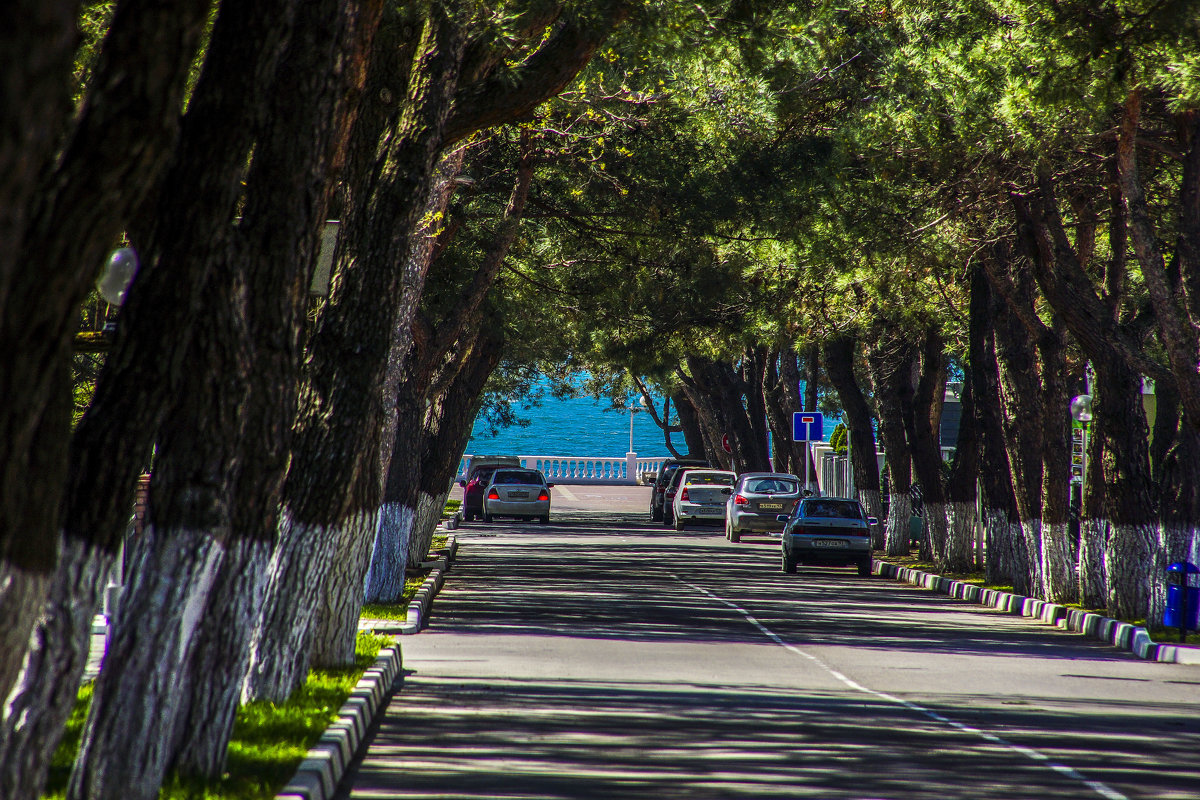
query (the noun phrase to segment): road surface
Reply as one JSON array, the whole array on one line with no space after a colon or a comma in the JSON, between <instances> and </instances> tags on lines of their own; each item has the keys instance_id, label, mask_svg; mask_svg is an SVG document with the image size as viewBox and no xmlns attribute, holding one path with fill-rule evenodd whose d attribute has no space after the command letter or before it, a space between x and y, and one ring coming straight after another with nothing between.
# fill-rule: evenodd
<instances>
[{"instance_id":1,"label":"road surface","mask_svg":"<svg viewBox=\"0 0 1200 800\"><path fill-rule=\"evenodd\" d=\"M1200 798L1200 668L1148 662L1073 634L899 583L857 577L853 569L801 568L798 576L780 573L777 540L751 536L734 546L716 529L680 533L648 523L646 488L556 487L552 525L470 524L458 529L459 553L424 632L403 638L404 677L365 753L343 782L342 798L605 798L1183 798Z\"/></svg>"}]
</instances>

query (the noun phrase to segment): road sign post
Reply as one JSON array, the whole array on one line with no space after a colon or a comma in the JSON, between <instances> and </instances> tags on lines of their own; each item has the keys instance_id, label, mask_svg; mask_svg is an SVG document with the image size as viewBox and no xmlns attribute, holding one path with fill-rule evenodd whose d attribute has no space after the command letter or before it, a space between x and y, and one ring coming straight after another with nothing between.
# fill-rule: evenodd
<instances>
[{"instance_id":1,"label":"road sign post","mask_svg":"<svg viewBox=\"0 0 1200 800\"><path fill-rule=\"evenodd\" d=\"M819 412L806 412L802 411L793 413L793 442L805 441L805 490L808 490L811 480L810 462L811 458L810 441L821 441L823 436L823 415Z\"/></svg>"}]
</instances>

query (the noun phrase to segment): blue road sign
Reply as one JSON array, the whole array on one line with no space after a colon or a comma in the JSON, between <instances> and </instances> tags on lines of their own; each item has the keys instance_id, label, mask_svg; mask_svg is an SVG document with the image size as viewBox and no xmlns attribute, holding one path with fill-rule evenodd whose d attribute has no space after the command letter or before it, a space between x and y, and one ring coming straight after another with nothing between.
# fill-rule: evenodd
<instances>
[{"instance_id":1,"label":"blue road sign","mask_svg":"<svg viewBox=\"0 0 1200 800\"><path fill-rule=\"evenodd\" d=\"M793 412L793 441L820 441L823 437L823 415L819 412Z\"/></svg>"}]
</instances>

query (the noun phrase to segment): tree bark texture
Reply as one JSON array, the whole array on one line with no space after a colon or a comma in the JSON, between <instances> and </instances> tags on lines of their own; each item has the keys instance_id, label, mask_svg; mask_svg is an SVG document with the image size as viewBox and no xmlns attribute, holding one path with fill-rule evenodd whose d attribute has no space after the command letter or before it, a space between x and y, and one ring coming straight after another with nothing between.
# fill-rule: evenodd
<instances>
[{"instance_id":1,"label":"tree bark texture","mask_svg":"<svg viewBox=\"0 0 1200 800\"><path fill-rule=\"evenodd\" d=\"M311 665L326 668L342 668L354 665L357 627L363 604L365 578L370 564L373 535L379 524L378 512L359 515L341 531L340 541L336 542L334 548L335 557L325 580L325 589L317 608L311 648ZM378 480L373 474L370 479ZM306 664L303 672L308 673Z\"/></svg>"},{"instance_id":2,"label":"tree bark texture","mask_svg":"<svg viewBox=\"0 0 1200 800\"><path fill-rule=\"evenodd\" d=\"M850 335L842 335L826 340L824 347L824 364L826 374L838 395L849 434L849 447L856 490L869 515L882 520L881 487L872 414L855 372L856 342ZM886 542L886 529L881 523L872 527L873 549L884 549Z\"/></svg>"},{"instance_id":3,"label":"tree bark texture","mask_svg":"<svg viewBox=\"0 0 1200 800\"><path fill-rule=\"evenodd\" d=\"M924 508L923 519L924 537L922 545L922 558L932 558L939 569L946 569L947 522L945 514L945 495L942 471L942 460L938 430L933 424L935 399L939 393L944 394L944 345L939 333L930 329L924 332L919 349L920 370L915 389L911 395L912 411L904 413L905 434L908 440L915 474L920 487ZM901 394L902 404L908 395Z\"/></svg>"},{"instance_id":4,"label":"tree bark texture","mask_svg":"<svg viewBox=\"0 0 1200 800\"><path fill-rule=\"evenodd\" d=\"M0 199L10 203L0 230L8 245L0 256L0 391L5 399L0 419L0 679L0 697L12 688L33 625L51 581L56 555L61 494L74 459L69 459L71 343L79 307L129 216L137 210L164 168L175 134L187 73L207 16L209 0L193 0L168 7L145 0L130 0L116 9L83 105L68 128L78 4L22 2L2 38L15 49L3 49L5 96L13 100L0 113L5 124L0 139ZM108 546L115 549L132 494L132 480L116 501L125 514L105 531ZM28 136L47 137L25 150ZM22 64L9 64L9 54L15 55Z\"/></svg>"},{"instance_id":5,"label":"tree bark texture","mask_svg":"<svg viewBox=\"0 0 1200 800\"><path fill-rule=\"evenodd\" d=\"M326 0L304 4L298 9L295 30L284 53L268 121L260 137L248 175L245 207L234 237L234 255L247 278L247 312L251 348L248 390L242 402L244 428L239 455L241 468L234 496L234 531L238 539L231 547L198 640L172 752L172 765L178 772L212 777L222 775L249 654L250 637L262 608L267 570L279 523L278 511L290 448L290 435L299 381L305 304L317 245L317 232L326 215L329 176L334 150L349 128L352 97L360 90L363 65L380 18L380 3Z\"/></svg>"},{"instance_id":6,"label":"tree bark texture","mask_svg":"<svg viewBox=\"0 0 1200 800\"><path fill-rule=\"evenodd\" d=\"M995 352L994 319L1002 302L991 290L983 267L977 264L972 272L968 332L970 368L968 376L972 389L972 403L978 440L979 462L979 489L985 532L985 550L984 571L990 583L1004 585L1012 583L1013 563L1012 533L1019 523L1003 429L999 384L999 369Z\"/></svg>"},{"instance_id":7,"label":"tree bark texture","mask_svg":"<svg viewBox=\"0 0 1200 800\"><path fill-rule=\"evenodd\" d=\"M79 751L66 793L69 800L102 800L106 798L137 800L157 799L168 756L169 735L158 735L173 724L174 703L170 699L190 655L193 638L224 554L209 531L161 530L151 523L142 534L146 541L137 549L141 556L132 567L133 580L126 588L121 610L116 616L104 666L97 681ZM151 609L168 622L143 631L131 623L130 609Z\"/></svg>"},{"instance_id":8,"label":"tree bark texture","mask_svg":"<svg viewBox=\"0 0 1200 800\"><path fill-rule=\"evenodd\" d=\"M426 203L451 96L456 84L464 43L458 31L435 9L427 20L408 75L407 98L397 128L390 133L375 185L361 192L362 202L352 204L343 227L344 247L339 249L338 268L329 300L310 345L306 376L301 392L293 455L284 489L284 520L261 624L255 633L251 668L242 697L281 700L301 683L307 671L317 604L325 595L325 579L342 531L353 530L371 537L375 529L362 526L362 520L377 514L382 487L362 474L378 472L380 430L383 420L381 392L393 330L404 308L414 309L424 277L408 270L411 238ZM369 91L363 96L372 102L380 96ZM369 537L362 548L369 551Z\"/></svg>"},{"instance_id":9,"label":"tree bark texture","mask_svg":"<svg viewBox=\"0 0 1200 800\"><path fill-rule=\"evenodd\" d=\"M912 512L911 485L911 452L905 432L907 425L904 415L912 413L913 373L916 351L911 344L898 337L881 335L868 350L868 362L871 372L879 418L879 429L886 456L889 503L885 542L885 553L890 556L907 555L909 551L909 529Z\"/></svg>"},{"instance_id":10,"label":"tree bark texture","mask_svg":"<svg viewBox=\"0 0 1200 800\"><path fill-rule=\"evenodd\" d=\"M88 659L95 599L101 596L113 560L104 554L92 552L81 539L68 539L63 542L52 587L26 653L20 679L4 705L0 738L0 796L10 800L36 800L42 796L52 759L77 700L77 690Z\"/></svg>"}]
</instances>

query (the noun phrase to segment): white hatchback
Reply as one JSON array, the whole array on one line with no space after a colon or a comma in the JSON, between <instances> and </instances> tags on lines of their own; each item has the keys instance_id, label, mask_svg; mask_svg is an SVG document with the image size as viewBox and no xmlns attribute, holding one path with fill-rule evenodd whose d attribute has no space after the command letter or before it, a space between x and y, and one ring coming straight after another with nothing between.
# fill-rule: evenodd
<instances>
[{"instance_id":1,"label":"white hatchback","mask_svg":"<svg viewBox=\"0 0 1200 800\"><path fill-rule=\"evenodd\" d=\"M689 469L684 471L677 491L673 500L673 517L675 530L682 531L691 523L705 523L716 526L723 525L725 517L726 503L732 492L737 475L731 471L703 469Z\"/></svg>"}]
</instances>

